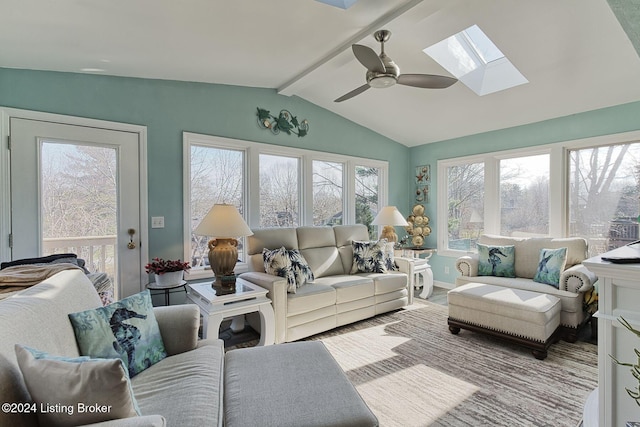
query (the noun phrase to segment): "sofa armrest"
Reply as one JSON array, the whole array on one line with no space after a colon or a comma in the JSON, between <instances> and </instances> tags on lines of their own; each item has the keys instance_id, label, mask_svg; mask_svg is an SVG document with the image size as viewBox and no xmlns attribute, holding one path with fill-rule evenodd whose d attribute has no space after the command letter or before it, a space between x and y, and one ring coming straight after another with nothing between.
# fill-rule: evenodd
<instances>
[{"instance_id":1,"label":"sofa armrest","mask_svg":"<svg viewBox=\"0 0 640 427\"><path fill-rule=\"evenodd\" d=\"M267 295L271 300L275 318L275 344L284 342L286 337L287 294L287 282L285 278L278 276L272 275L262 272L247 272L240 275L241 278L248 281L269 291Z\"/></svg>"},{"instance_id":2,"label":"sofa armrest","mask_svg":"<svg viewBox=\"0 0 640 427\"><path fill-rule=\"evenodd\" d=\"M408 303L409 306L413 303L413 299L414 291L413 286L414 266L415 262L412 258L400 257L395 256L394 260L398 266L400 272L405 273L407 276Z\"/></svg>"},{"instance_id":3,"label":"sofa armrest","mask_svg":"<svg viewBox=\"0 0 640 427\"><path fill-rule=\"evenodd\" d=\"M200 312L198 306L191 304L176 305L154 308L154 314L158 323L165 348L169 356L192 350L196 348L198 340L198 333L200 322Z\"/></svg>"},{"instance_id":4,"label":"sofa armrest","mask_svg":"<svg viewBox=\"0 0 640 427\"><path fill-rule=\"evenodd\" d=\"M586 292L593 288L594 283L597 281L597 276L581 264L577 264L567 269L561 274L559 284L559 289L575 293L581 293Z\"/></svg>"},{"instance_id":5,"label":"sofa armrest","mask_svg":"<svg viewBox=\"0 0 640 427\"><path fill-rule=\"evenodd\" d=\"M166 427L166 421L164 417L160 415L147 415L145 416L141 416L118 419L85 425L85 427Z\"/></svg>"},{"instance_id":6,"label":"sofa armrest","mask_svg":"<svg viewBox=\"0 0 640 427\"><path fill-rule=\"evenodd\" d=\"M456 261L456 267L457 271L461 273L462 276L478 276L478 254L472 254L460 257Z\"/></svg>"}]
</instances>

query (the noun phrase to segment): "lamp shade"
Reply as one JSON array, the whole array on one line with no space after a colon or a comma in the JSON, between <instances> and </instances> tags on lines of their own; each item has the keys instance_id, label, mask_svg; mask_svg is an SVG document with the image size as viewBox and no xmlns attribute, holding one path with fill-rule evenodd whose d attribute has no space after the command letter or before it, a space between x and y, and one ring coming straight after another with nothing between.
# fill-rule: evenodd
<instances>
[{"instance_id":1,"label":"lamp shade","mask_svg":"<svg viewBox=\"0 0 640 427\"><path fill-rule=\"evenodd\" d=\"M227 204L215 204L194 230L193 234L218 238L234 238L252 235L253 233L238 211L235 206Z\"/></svg>"},{"instance_id":2,"label":"lamp shade","mask_svg":"<svg viewBox=\"0 0 640 427\"><path fill-rule=\"evenodd\" d=\"M371 224L376 225L380 225L403 226L407 226L409 225L405 219L395 206L384 206L378 213Z\"/></svg>"}]
</instances>

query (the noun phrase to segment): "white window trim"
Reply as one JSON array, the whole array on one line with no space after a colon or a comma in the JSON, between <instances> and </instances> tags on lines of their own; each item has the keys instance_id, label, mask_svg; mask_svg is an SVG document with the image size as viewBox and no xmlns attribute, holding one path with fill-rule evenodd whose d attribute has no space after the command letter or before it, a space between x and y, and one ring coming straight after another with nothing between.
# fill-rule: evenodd
<instances>
[{"instance_id":1,"label":"white window trim","mask_svg":"<svg viewBox=\"0 0 640 427\"><path fill-rule=\"evenodd\" d=\"M251 228L258 228L260 223L259 178L259 156L263 154L280 156L299 159L299 226L313 226L313 209L312 200L313 170L312 165L314 160L340 163L344 164L343 175L343 224L355 224L355 182L355 166L375 167L380 170L378 196L380 206L385 206L388 201L388 191L389 163L385 161L275 145L183 131L183 208L184 218L183 231L184 259L188 260L190 256L191 235L190 208L191 144L245 152L244 182L244 193L245 219ZM190 270L189 280L212 278L214 273L209 269L202 270ZM247 263L238 263L236 267L237 274L247 271Z\"/></svg>"},{"instance_id":2,"label":"white window trim","mask_svg":"<svg viewBox=\"0 0 640 427\"><path fill-rule=\"evenodd\" d=\"M485 233L500 234L499 161L503 159L522 157L544 154L550 154L549 192L551 196L549 202L549 236L568 236L569 207L567 199L569 184L569 150L583 149L636 142L640 142L640 131L632 131L608 135L585 138L531 147L438 160L437 165L437 217L439 218L437 228L437 245L438 255L449 257L459 257L470 253L466 251L448 249L448 217L447 178L446 171L448 167L471 163L485 163L485 190L484 201L485 217L484 229Z\"/></svg>"}]
</instances>

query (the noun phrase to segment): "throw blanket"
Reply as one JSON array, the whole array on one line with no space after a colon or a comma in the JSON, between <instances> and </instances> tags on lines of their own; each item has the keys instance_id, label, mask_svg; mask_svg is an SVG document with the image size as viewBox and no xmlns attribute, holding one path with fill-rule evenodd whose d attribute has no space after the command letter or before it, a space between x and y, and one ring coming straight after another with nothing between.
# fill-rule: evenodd
<instances>
[{"instance_id":1,"label":"throw blanket","mask_svg":"<svg viewBox=\"0 0 640 427\"><path fill-rule=\"evenodd\" d=\"M61 263L57 264L37 265L18 265L0 270L0 299L3 299L14 293L25 289L39 283L48 278L61 271L73 269L78 269L83 270L79 266L68 263Z\"/></svg>"}]
</instances>

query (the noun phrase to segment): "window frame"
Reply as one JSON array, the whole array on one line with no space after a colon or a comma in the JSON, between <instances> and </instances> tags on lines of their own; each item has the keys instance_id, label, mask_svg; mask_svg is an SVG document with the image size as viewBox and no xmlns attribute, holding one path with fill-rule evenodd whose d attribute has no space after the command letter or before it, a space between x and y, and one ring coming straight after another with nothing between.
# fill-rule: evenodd
<instances>
[{"instance_id":1,"label":"window frame","mask_svg":"<svg viewBox=\"0 0 640 427\"><path fill-rule=\"evenodd\" d=\"M509 150L443 159L437 161L437 217L443 219L437 222L437 245L438 255L452 257L458 257L468 254L468 251L448 249L447 167L470 163L485 162L485 169L484 232L490 234L500 234L500 202L499 161L503 159L522 157L544 154L550 154L549 194L551 195L549 202L549 236L560 237L567 237L569 233L569 205L570 161L569 154L570 150L594 148L612 145L640 142L640 131L633 131L607 135L584 138Z\"/></svg>"},{"instance_id":2,"label":"window frame","mask_svg":"<svg viewBox=\"0 0 640 427\"><path fill-rule=\"evenodd\" d=\"M260 222L259 160L260 154L299 158L299 173L298 192L300 217L298 226L313 226L313 160L343 163L343 224L355 224L355 166L374 167L380 169L378 196L380 207L388 204L389 161L379 160L324 152L306 149L255 142L218 136L187 132L183 132L183 231L184 259L188 260L190 256L191 216L190 202L191 198L190 178L191 174L191 145L207 146L220 149L227 149L244 152L243 203L245 207L245 220L251 229L258 228ZM214 274L209 268L194 270L190 270L189 280L212 278ZM236 265L236 273L246 272L248 267L244 260Z\"/></svg>"}]
</instances>

